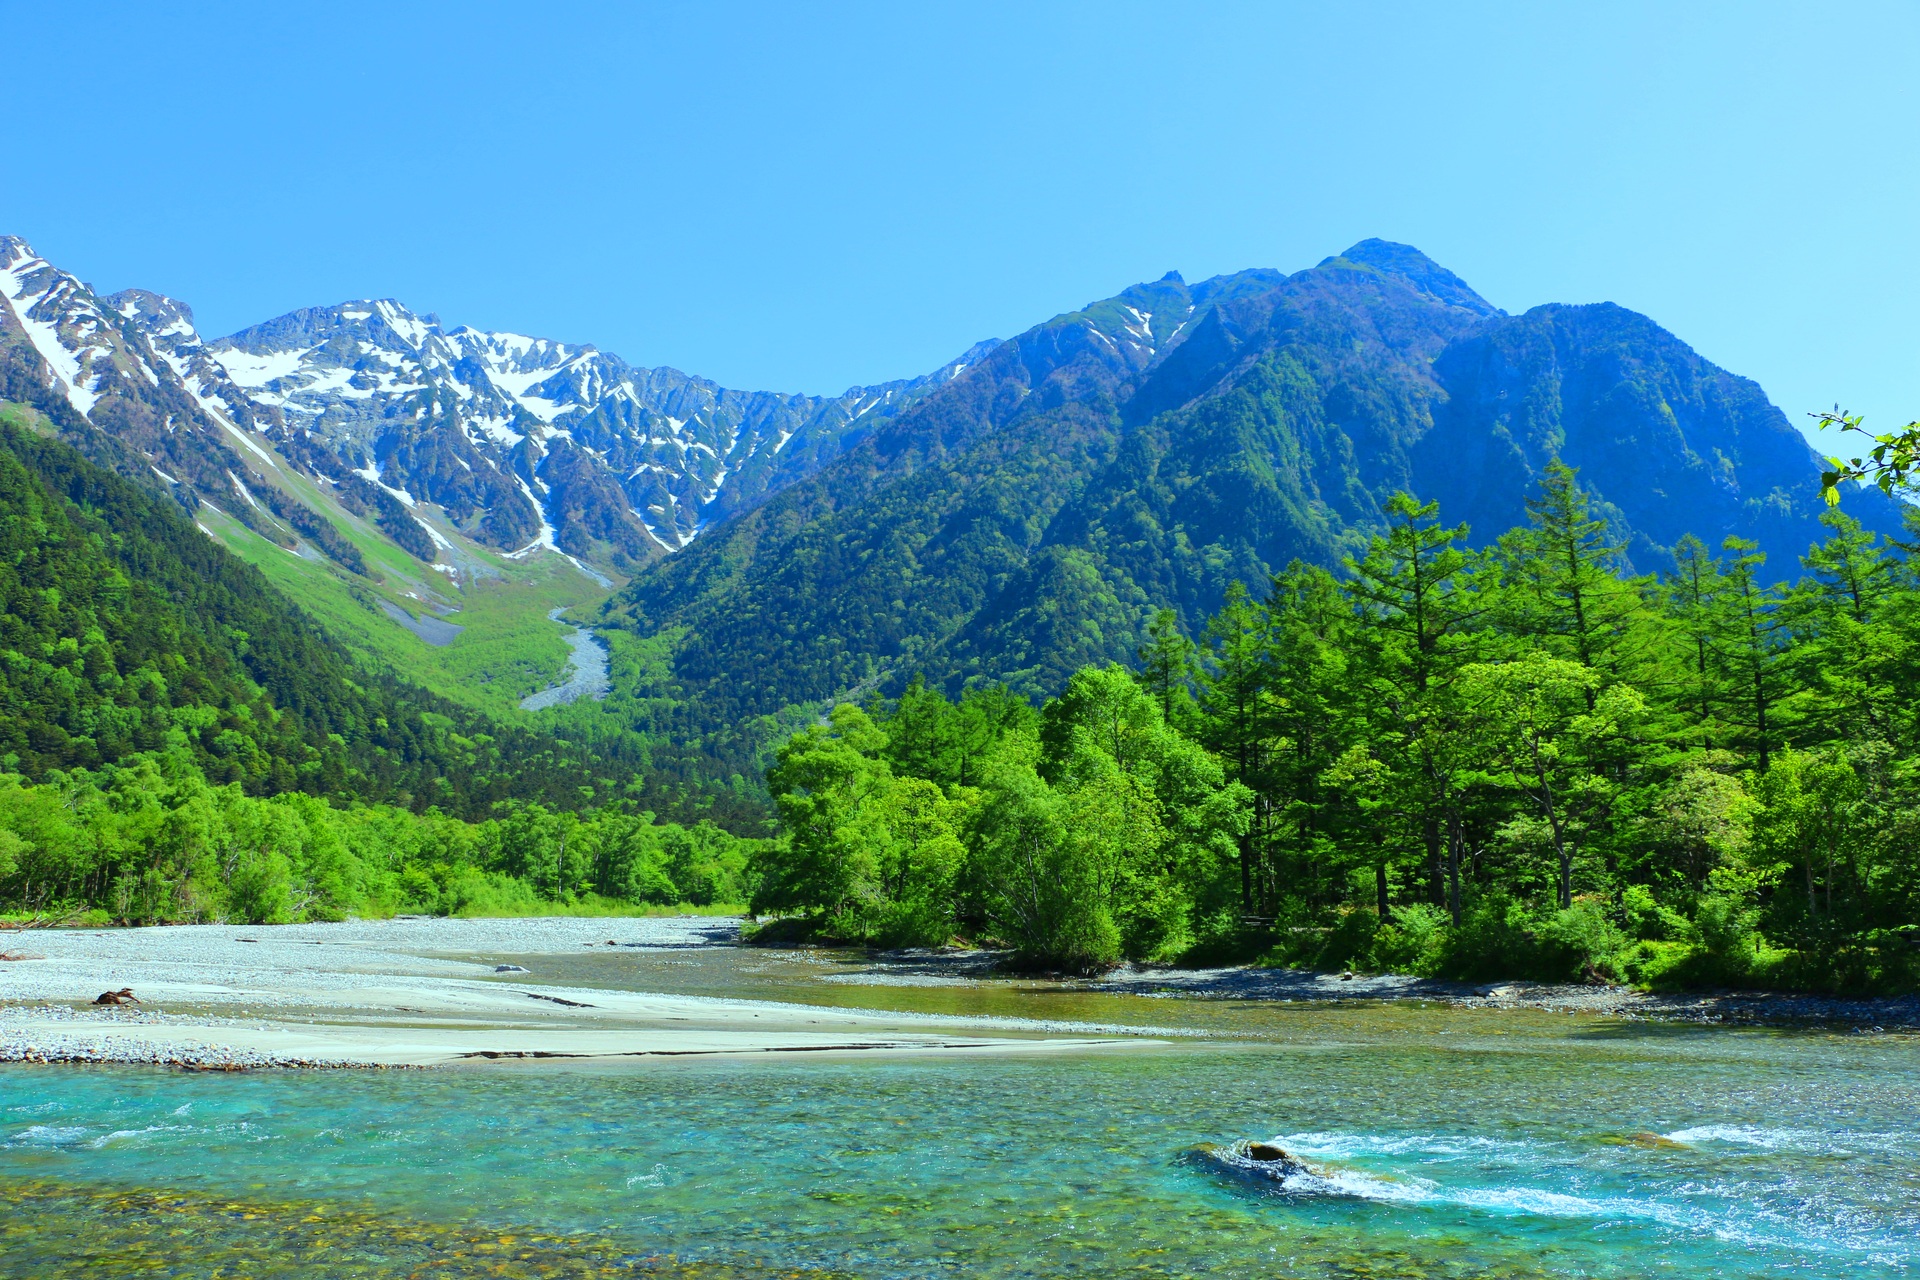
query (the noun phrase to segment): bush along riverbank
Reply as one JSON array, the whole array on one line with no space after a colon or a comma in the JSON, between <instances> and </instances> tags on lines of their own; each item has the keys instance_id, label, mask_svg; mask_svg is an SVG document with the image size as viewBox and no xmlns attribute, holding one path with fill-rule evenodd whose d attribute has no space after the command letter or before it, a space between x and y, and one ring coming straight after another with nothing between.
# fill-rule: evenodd
<instances>
[{"instance_id":1,"label":"bush along riverbank","mask_svg":"<svg viewBox=\"0 0 1920 1280\"><path fill-rule=\"evenodd\" d=\"M652 814L616 802L575 814L521 801L499 804L494 817L476 822L382 805L337 806L297 792L251 797L237 784L214 786L184 751L141 756L100 770L57 771L40 784L0 773L0 902L18 920L149 923L325 921L408 912L445 915L623 914L680 904L708 907L745 901L749 856L760 842L736 837L707 822L689 826L654 822Z\"/></svg>"},{"instance_id":2,"label":"bush along riverbank","mask_svg":"<svg viewBox=\"0 0 1920 1280\"><path fill-rule=\"evenodd\" d=\"M1567 468L1554 466L1529 504L1530 522L1481 550L1434 508L1401 494L1388 506L1392 526L1335 574L1295 563L1252 595L1235 584L1194 642L1169 610L1152 619L1137 668L1086 665L1041 712L1002 689L971 687L956 700L916 682L896 698L840 707L784 744L768 778L785 834L753 856L754 909L806 916L823 935L881 946L936 945L957 934L1006 945L1029 967L1091 973L1123 960L1220 964L1233 960L1444 977L1882 992L1914 990L1920 966L1920 561L1836 513L1793 584L1769 585L1763 558L1737 538L1716 552L1686 538L1661 573L1634 575Z\"/></svg>"}]
</instances>

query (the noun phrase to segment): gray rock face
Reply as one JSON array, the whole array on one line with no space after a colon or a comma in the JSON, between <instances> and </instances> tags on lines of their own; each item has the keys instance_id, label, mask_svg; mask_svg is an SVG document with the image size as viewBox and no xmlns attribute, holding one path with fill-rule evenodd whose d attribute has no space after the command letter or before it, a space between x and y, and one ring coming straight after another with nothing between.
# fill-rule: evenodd
<instances>
[{"instance_id":1,"label":"gray rock face","mask_svg":"<svg viewBox=\"0 0 1920 1280\"><path fill-rule=\"evenodd\" d=\"M103 298L78 279L47 262L18 237L0 236L0 397L29 404L49 418L69 440L98 461L151 482L161 482L190 511L204 500L262 528L260 501L243 481L249 467L241 452L252 448L264 464L266 453L251 438L279 427L279 415L256 404L204 353L186 307L158 295L133 290Z\"/></svg>"},{"instance_id":2,"label":"gray rock face","mask_svg":"<svg viewBox=\"0 0 1920 1280\"><path fill-rule=\"evenodd\" d=\"M973 364L992 344L983 344L931 375L829 397L734 391L669 368L641 369L592 347L444 325L388 299L304 309L210 343L209 353L256 401L284 413L290 431L321 442L352 470L408 498L431 501L507 550L547 540L577 555L631 563L680 549L705 528L837 457L847 440Z\"/></svg>"},{"instance_id":3,"label":"gray rock face","mask_svg":"<svg viewBox=\"0 0 1920 1280\"><path fill-rule=\"evenodd\" d=\"M336 490L348 509L368 515L414 555L434 559L431 535L407 514L416 502L436 503L469 536L514 555L549 547L626 571L686 546L695 536L831 461L878 424L978 362L996 344L983 342L931 374L827 397L735 391L672 369L637 368L596 348L440 324L389 299L306 308L211 342L203 340L185 303L136 288L102 298L13 236L0 241L0 395L32 403L76 436L97 427L104 446L128 448L190 507L205 499L244 518L266 500L282 520L339 558L352 552L283 494L253 492L241 456L274 467L266 447Z\"/></svg>"}]
</instances>

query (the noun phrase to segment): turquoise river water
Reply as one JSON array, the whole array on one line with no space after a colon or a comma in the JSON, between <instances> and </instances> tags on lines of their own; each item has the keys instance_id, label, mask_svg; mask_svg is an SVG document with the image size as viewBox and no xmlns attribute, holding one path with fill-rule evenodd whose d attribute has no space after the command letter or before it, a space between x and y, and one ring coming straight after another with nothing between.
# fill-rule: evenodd
<instances>
[{"instance_id":1,"label":"turquoise river water","mask_svg":"<svg viewBox=\"0 0 1920 1280\"><path fill-rule=\"evenodd\" d=\"M1057 1055L960 1058L763 1057L587 1065L515 1063L429 1071L199 1074L144 1068L0 1066L0 1277L145 1275L320 1276L614 1275L1087 1276L1891 1276L1920 1263L1920 1046L1903 1037L1666 1026L1532 1012L1180 1001L1019 986L905 989L828 981L833 962L726 951L543 963L547 980L941 1012L1019 1014L1179 1030L1161 1046ZM1321 1175L1284 1185L1240 1183L1191 1153L1196 1144L1271 1138L1315 1163Z\"/></svg>"}]
</instances>

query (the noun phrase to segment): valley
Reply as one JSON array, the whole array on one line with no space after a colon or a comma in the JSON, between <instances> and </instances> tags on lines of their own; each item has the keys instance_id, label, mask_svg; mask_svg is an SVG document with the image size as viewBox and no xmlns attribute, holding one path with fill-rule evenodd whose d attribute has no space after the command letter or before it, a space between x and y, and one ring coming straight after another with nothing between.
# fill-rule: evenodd
<instances>
[{"instance_id":1,"label":"valley","mask_svg":"<svg viewBox=\"0 0 1920 1280\"><path fill-rule=\"evenodd\" d=\"M336 920L348 915L747 906L828 941L897 947L985 934L1030 966L1087 973L1118 962L1234 960L1454 977L1905 989L1899 804L1878 760L1904 758L1909 508L1850 481L1829 511L1818 457L1755 383L1712 365L1651 320L1608 302L1506 313L1412 246L1366 239L1308 269L1152 280L967 352L930 373L825 397L741 391L576 344L450 325L389 299L310 307L209 341L184 303L137 289L102 295L12 238L0 239L0 354L19 553L14 840L0 872L27 918ZM1850 851L1819 868L1806 803L1845 811ZM211 812L190 840L146 832L195 806ZM36 560L33 529L63 530L61 556ZM174 643L225 674L200 683ZM1791 867L1806 872L1805 905L1782 887Z\"/></svg>"},{"instance_id":2,"label":"valley","mask_svg":"<svg viewBox=\"0 0 1920 1280\"><path fill-rule=\"evenodd\" d=\"M1909 1278L1920 1272L1920 255L1919 7L1220 3L395 5L12 5L0 196L0 1280L1551 1280Z\"/></svg>"},{"instance_id":3,"label":"valley","mask_svg":"<svg viewBox=\"0 0 1920 1280\"><path fill-rule=\"evenodd\" d=\"M507 718L566 669L566 631L546 618L554 608L651 646L624 727L673 750L697 741L722 773L763 768L775 734L839 699L898 691L919 673L950 692L1004 681L1027 697L1047 696L1084 662L1131 661L1155 609L1172 606L1190 631L1220 604L1231 580L1258 585L1295 558L1329 567L1365 545L1393 488L1409 487L1484 537L1520 521L1522 496L1547 459L1563 455L1616 521L1631 566L1658 572L1681 535L1753 537L1782 571L1817 533L1813 453L1754 384L1711 367L1647 319L1607 304L1505 315L1413 248L1368 240L1304 272L1246 271L1189 286L1175 274L1050 320L1004 343L982 342L934 372L826 398L731 390L675 370L638 368L591 346L449 326L388 299L309 308L209 341L184 303L135 289L102 298L13 238L1 244L9 311L0 320L7 397L96 457L166 491L350 647L446 697ZM1870 529L1898 531L1898 511L1869 491L1852 507ZM422 615L462 628L422 640Z\"/></svg>"}]
</instances>

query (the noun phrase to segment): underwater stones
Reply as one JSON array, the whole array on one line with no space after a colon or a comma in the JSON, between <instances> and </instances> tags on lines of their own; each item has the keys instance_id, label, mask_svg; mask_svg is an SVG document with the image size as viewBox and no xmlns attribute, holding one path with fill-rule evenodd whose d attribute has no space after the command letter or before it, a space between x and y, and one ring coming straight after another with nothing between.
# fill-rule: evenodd
<instances>
[{"instance_id":1,"label":"underwater stones","mask_svg":"<svg viewBox=\"0 0 1920 1280\"><path fill-rule=\"evenodd\" d=\"M1246 1152L1249 1159L1262 1162L1268 1162L1289 1159L1288 1155L1283 1148L1263 1143L1250 1143Z\"/></svg>"}]
</instances>

